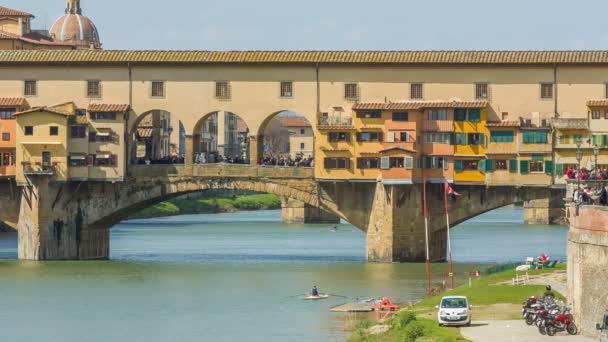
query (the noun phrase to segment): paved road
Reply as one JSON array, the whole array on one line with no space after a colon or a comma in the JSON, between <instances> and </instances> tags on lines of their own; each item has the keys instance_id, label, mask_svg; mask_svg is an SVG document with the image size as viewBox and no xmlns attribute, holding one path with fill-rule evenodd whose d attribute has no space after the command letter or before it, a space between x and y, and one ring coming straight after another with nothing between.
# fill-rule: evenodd
<instances>
[{"instance_id":1,"label":"paved road","mask_svg":"<svg viewBox=\"0 0 608 342\"><path fill-rule=\"evenodd\" d=\"M472 327L465 327L461 328L461 334L466 338L475 342L535 342L542 341L565 342L597 342L597 339L580 336L570 336L563 332L552 337L540 335L537 328L533 326L527 326L523 320L508 321L506 320L498 320L494 321L473 321Z\"/></svg>"}]
</instances>

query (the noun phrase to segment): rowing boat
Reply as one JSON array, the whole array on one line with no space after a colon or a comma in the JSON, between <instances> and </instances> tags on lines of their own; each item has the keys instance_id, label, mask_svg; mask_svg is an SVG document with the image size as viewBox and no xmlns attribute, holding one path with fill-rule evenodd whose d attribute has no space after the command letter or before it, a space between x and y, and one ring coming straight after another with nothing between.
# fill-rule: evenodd
<instances>
[{"instance_id":1,"label":"rowing boat","mask_svg":"<svg viewBox=\"0 0 608 342\"><path fill-rule=\"evenodd\" d=\"M326 299L330 296L326 294L319 294L318 296L314 296L310 295L302 298L305 300L315 300Z\"/></svg>"}]
</instances>

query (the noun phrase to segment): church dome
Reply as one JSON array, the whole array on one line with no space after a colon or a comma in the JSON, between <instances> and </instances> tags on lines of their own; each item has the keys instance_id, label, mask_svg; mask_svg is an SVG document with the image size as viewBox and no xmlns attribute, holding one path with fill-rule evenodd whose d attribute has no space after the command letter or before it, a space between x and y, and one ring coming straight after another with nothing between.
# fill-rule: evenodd
<instances>
[{"instance_id":1,"label":"church dome","mask_svg":"<svg viewBox=\"0 0 608 342\"><path fill-rule=\"evenodd\" d=\"M55 41L73 44L81 48L101 49L101 44L98 31L93 22L87 17L83 15L80 5L80 0L67 0L67 6L65 14L57 19L52 26L49 33Z\"/></svg>"}]
</instances>

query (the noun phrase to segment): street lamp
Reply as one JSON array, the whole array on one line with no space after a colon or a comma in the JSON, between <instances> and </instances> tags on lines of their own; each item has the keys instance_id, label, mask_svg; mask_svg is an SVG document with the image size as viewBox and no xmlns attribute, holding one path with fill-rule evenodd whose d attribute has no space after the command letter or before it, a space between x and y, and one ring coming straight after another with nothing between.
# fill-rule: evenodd
<instances>
[{"instance_id":1,"label":"street lamp","mask_svg":"<svg viewBox=\"0 0 608 342\"><path fill-rule=\"evenodd\" d=\"M599 188L599 178L597 177L599 173L598 170L598 156L600 148L596 145L594 145L593 151L595 159L594 167L596 176L596 189Z\"/></svg>"},{"instance_id":2,"label":"street lamp","mask_svg":"<svg viewBox=\"0 0 608 342\"><path fill-rule=\"evenodd\" d=\"M579 179L582 170L581 169L581 162L583 158L583 151L581 150L582 140L581 138L577 138L576 141L577 149L576 154L576 158L578 162L577 184L577 188L580 192L580 177Z\"/></svg>"}]
</instances>

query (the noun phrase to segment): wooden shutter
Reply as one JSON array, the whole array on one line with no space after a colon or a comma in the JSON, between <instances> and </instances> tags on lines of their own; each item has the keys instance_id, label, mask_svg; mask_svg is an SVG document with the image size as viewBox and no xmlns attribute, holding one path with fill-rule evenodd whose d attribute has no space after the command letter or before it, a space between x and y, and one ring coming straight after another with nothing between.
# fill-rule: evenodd
<instances>
[{"instance_id":1,"label":"wooden shutter","mask_svg":"<svg viewBox=\"0 0 608 342\"><path fill-rule=\"evenodd\" d=\"M325 169L329 169L329 159L331 158L324 158L324 167Z\"/></svg>"},{"instance_id":2,"label":"wooden shutter","mask_svg":"<svg viewBox=\"0 0 608 342\"><path fill-rule=\"evenodd\" d=\"M456 172L462 172L463 170L463 165L462 160L454 160L454 168Z\"/></svg>"},{"instance_id":3,"label":"wooden shutter","mask_svg":"<svg viewBox=\"0 0 608 342\"><path fill-rule=\"evenodd\" d=\"M351 159L349 158L345 158L345 169L350 169L351 167Z\"/></svg>"},{"instance_id":4,"label":"wooden shutter","mask_svg":"<svg viewBox=\"0 0 608 342\"><path fill-rule=\"evenodd\" d=\"M91 142L95 142L96 140L96 132L90 131L89 134L89 141Z\"/></svg>"},{"instance_id":5,"label":"wooden shutter","mask_svg":"<svg viewBox=\"0 0 608 342\"><path fill-rule=\"evenodd\" d=\"M395 132L388 132L387 138L387 142L394 142L395 140Z\"/></svg>"},{"instance_id":6,"label":"wooden shutter","mask_svg":"<svg viewBox=\"0 0 608 342\"><path fill-rule=\"evenodd\" d=\"M479 142L481 146L485 146L485 135L484 133L480 133L480 135Z\"/></svg>"},{"instance_id":7,"label":"wooden shutter","mask_svg":"<svg viewBox=\"0 0 608 342\"><path fill-rule=\"evenodd\" d=\"M431 163L430 168L432 169L436 169L438 166L438 157L433 156L432 158L431 156Z\"/></svg>"},{"instance_id":8,"label":"wooden shutter","mask_svg":"<svg viewBox=\"0 0 608 342\"><path fill-rule=\"evenodd\" d=\"M553 161L549 160L546 160L545 163L545 173L549 175L553 174Z\"/></svg>"},{"instance_id":9,"label":"wooden shutter","mask_svg":"<svg viewBox=\"0 0 608 342\"><path fill-rule=\"evenodd\" d=\"M381 157L380 164L380 168L383 169L390 169L390 157Z\"/></svg>"},{"instance_id":10,"label":"wooden shutter","mask_svg":"<svg viewBox=\"0 0 608 342\"><path fill-rule=\"evenodd\" d=\"M518 164L516 159L512 159L514 160L509 160L509 171L512 173L517 173L518 169Z\"/></svg>"},{"instance_id":11,"label":"wooden shutter","mask_svg":"<svg viewBox=\"0 0 608 342\"><path fill-rule=\"evenodd\" d=\"M564 175L564 164L556 164L556 175L561 177L562 176Z\"/></svg>"},{"instance_id":12,"label":"wooden shutter","mask_svg":"<svg viewBox=\"0 0 608 342\"><path fill-rule=\"evenodd\" d=\"M520 173L523 174L528 174L529 172L529 161L525 160L521 160L520 163Z\"/></svg>"},{"instance_id":13,"label":"wooden shutter","mask_svg":"<svg viewBox=\"0 0 608 342\"><path fill-rule=\"evenodd\" d=\"M486 172L486 160L480 160L478 163L478 170L482 172Z\"/></svg>"},{"instance_id":14,"label":"wooden shutter","mask_svg":"<svg viewBox=\"0 0 608 342\"><path fill-rule=\"evenodd\" d=\"M485 164L486 168L486 172L490 173L494 171L494 160L490 159L487 159Z\"/></svg>"},{"instance_id":15,"label":"wooden shutter","mask_svg":"<svg viewBox=\"0 0 608 342\"><path fill-rule=\"evenodd\" d=\"M411 157L405 157L404 159L404 163L405 169L411 170L412 168L413 170L413 158Z\"/></svg>"},{"instance_id":16,"label":"wooden shutter","mask_svg":"<svg viewBox=\"0 0 608 342\"><path fill-rule=\"evenodd\" d=\"M449 168L449 158L447 157L443 157L443 168L444 170L448 170Z\"/></svg>"}]
</instances>

